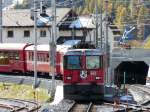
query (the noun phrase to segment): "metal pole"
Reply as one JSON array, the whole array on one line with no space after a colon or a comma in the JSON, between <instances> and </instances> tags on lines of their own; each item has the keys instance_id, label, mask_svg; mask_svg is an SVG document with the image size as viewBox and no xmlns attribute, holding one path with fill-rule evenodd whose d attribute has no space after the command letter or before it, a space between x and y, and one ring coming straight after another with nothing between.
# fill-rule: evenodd
<instances>
[{"instance_id":1,"label":"metal pole","mask_svg":"<svg viewBox=\"0 0 150 112\"><path fill-rule=\"evenodd\" d=\"M124 90L125 92L125 88L126 80L126 73L124 71Z\"/></svg>"},{"instance_id":2,"label":"metal pole","mask_svg":"<svg viewBox=\"0 0 150 112\"><path fill-rule=\"evenodd\" d=\"M98 4L97 0L95 0L95 9L96 21L96 37L95 42L96 40L95 44L96 42L96 47L98 47Z\"/></svg>"},{"instance_id":3,"label":"metal pole","mask_svg":"<svg viewBox=\"0 0 150 112\"><path fill-rule=\"evenodd\" d=\"M37 10L36 5L37 1L35 0L34 1L34 83L33 87L36 88L37 88Z\"/></svg>"},{"instance_id":4,"label":"metal pole","mask_svg":"<svg viewBox=\"0 0 150 112\"><path fill-rule=\"evenodd\" d=\"M56 29L56 1L54 0L51 1L52 13L53 20L52 23L52 33L50 45L50 53L51 55L50 60L51 58L50 63L51 69L51 73L50 73L52 77L51 91L51 95L54 96L55 90L55 65L56 51L56 40L55 40L57 36L56 33L57 32Z\"/></svg>"},{"instance_id":5,"label":"metal pole","mask_svg":"<svg viewBox=\"0 0 150 112\"><path fill-rule=\"evenodd\" d=\"M40 0L40 12L42 15L42 12L43 0Z\"/></svg>"},{"instance_id":6,"label":"metal pole","mask_svg":"<svg viewBox=\"0 0 150 112\"><path fill-rule=\"evenodd\" d=\"M3 33L2 35L3 31L3 22L2 24L3 13L2 8L3 10L3 0L0 0L0 43L2 43L2 37Z\"/></svg>"},{"instance_id":7,"label":"metal pole","mask_svg":"<svg viewBox=\"0 0 150 112\"><path fill-rule=\"evenodd\" d=\"M74 0L72 0L72 21L75 21L75 14L74 16L75 7ZM75 40L75 24L72 28L72 40Z\"/></svg>"},{"instance_id":8,"label":"metal pole","mask_svg":"<svg viewBox=\"0 0 150 112\"><path fill-rule=\"evenodd\" d=\"M102 21L102 0L100 0L100 46L102 49L103 45L102 47L103 42L103 38L102 29L103 26Z\"/></svg>"},{"instance_id":9,"label":"metal pole","mask_svg":"<svg viewBox=\"0 0 150 112\"><path fill-rule=\"evenodd\" d=\"M109 66L109 50L108 46L109 48L108 37L108 0L105 0L105 6L106 10L105 8L106 12L105 11L106 15L104 16L106 16L105 27L106 28L105 31L106 29L105 34L105 42L106 40L105 44L107 44L105 46L106 58L105 62L106 60L106 83L108 84L109 83L108 78L109 80L108 75L109 75L108 72L109 68L108 70Z\"/></svg>"}]
</instances>

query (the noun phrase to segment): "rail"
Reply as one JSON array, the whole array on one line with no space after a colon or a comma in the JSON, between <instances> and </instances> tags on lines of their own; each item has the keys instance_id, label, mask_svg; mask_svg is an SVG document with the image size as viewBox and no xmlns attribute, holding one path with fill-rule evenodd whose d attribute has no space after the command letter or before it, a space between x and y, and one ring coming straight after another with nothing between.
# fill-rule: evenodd
<instances>
[{"instance_id":1,"label":"rail","mask_svg":"<svg viewBox=\"0 0 150 112\"><path fill-rule=\"evenodd\" d=\"M68 112L72 112L76 105L76 103L75 101L69 109Z\"/></svg>"},{"instance_id":2,"label":"rail","mask_svg":"<svg viewBox=\"0 0 150 112\"><path fill-rule=\"evenodd\" d=\"M24 100L12 99L0 98L0 110L3 109L7 110L11 112L23 112L21 111L34 112L36 110L38 110L41 106L37 103L29 101Z\"/></svg>"},{"instance_id":3,"label":"rail","mask_svg":"<svg viewBox=\"0 0 150 112\"><path fill-rule=\"evenodd\" d=\"M63 100L63 102L61 102L61 104L55 106L53 105L48 107L48 110L59 112L134 112L132 111L137 112L150 112L150 106L144 106L137 104L118 102L117 104L115 103L99 102L80 102L72 101L71 99L71 103L69 100ZM41 111L44 112L46 111ZM145 105L147 105L146 103Z\"/></svg>"},{"instance_id":4,"label":"rail","mask_svg":"<svg viewBox=\"0 0 150 112\"><path fill-rule=\"evenodd\" d=\"M93 104L92 102L91 102L88 107L86 112L90 112L92 108Z\"/></svg>"},{"instance_id":5,"label":"rail","mask_svg":"<svg viewBox=\"0 0 150 112\"><path fill-rule=\"evenodd\" d=\"M91 111L93 104L92 102L88 103L90 104L82 103L83 104L75 102L72 106L68 111L69 112L75 112L82 111L87 112L91 112Z\"/></svg>"}]
</instances>

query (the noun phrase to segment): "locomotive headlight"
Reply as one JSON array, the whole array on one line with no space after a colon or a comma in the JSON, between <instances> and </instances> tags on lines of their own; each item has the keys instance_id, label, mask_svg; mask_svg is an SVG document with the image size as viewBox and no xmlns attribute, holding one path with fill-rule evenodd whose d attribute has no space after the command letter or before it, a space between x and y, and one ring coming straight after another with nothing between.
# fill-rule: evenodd
<instances>
[{"instance_id":1,"label":"locomotive headlight","mask_svg":"<svg viewBox=\"0 0 150 112\"><path fill-rule=\"evenodd\" d=\"M95 77L96 80L100 80L101 78L102 77L97 77L99 76Z\"/></svg>"},{"instance_id":2,"label":"locomotive headlight","mask_svg":"<svg viewBox=\"0 0 150 112\"><path fill-rule=\"evenodd\" d=\"M73 78L70 76L65 77L68 79L66 80L71 80Z\"/></svg>"}]
</instances>

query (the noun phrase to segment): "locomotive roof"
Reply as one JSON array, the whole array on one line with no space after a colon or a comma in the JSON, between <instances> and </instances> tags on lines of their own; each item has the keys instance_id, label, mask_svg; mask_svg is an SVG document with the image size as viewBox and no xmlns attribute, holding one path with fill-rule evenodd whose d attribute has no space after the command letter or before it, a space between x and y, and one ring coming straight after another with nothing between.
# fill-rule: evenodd
<instances>
[{"instance_id":1,"label":"locomotive roof","mask_svg":"<svg viewBox=\"0 0 150 112\"><path fill-rule=\"evenodd\" d=\"M99 55L104 54L103 50L99 49L69 49L66 53L66 55L83 55L83 52L87 53L85 54L88 55Z\"/></svg>"},{"instance_id":2,"label":"locomotive roof","mask_svg":"<svg viewBox=\"0 0 150 112\"><path fill-rule=\"evenodd\" d=\"M70 45L57 45L56 47L56 51L63 52L67 51L65 50L71 47ZM42 45L37 45L37 50L40 51L49 51L49 45L47 44L40 44ZM32 50L33 52L34 48L34 45L30 45L32 46L28 46L25 50Z\"/></svg>"},{"instance_id":3,"label":"locomotive roof","mask_svg":"<svg viewBox=\"0 0 150 112\"><path fill-rule=\"evenodd\" d=\"M0 43L0 49L7 50L23 50L24 48L27 44L25 43Z\"/></svg>"},{"instance_id":4,"label":"locomotive roof","mask_svg":"<svg viewBox=\"0 0 150 112\"><path fill-rule=\"evenodd\" d=\"M63 53L67 52L70 47L72 47L72 45L57 45L57 51L61 52L65 52Z\"/></svg>"}]
</instances>

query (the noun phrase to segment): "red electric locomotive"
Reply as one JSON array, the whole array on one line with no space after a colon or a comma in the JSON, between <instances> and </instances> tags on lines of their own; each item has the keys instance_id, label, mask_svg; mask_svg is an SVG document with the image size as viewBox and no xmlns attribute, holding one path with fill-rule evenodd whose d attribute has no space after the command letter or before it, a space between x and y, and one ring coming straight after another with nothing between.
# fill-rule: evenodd
<instances>
[{"instance_id":1,"label":"red electric locomotive","mask_svg":"<svg viewBox=\"0 0 150 112\"><path fill-rule=\"evenodd\" d=\"M103 61L104 63L104 52L99 49L73 49L67 51L64 56L64 70L63 74L64 90L64 98L76 100L98 100L103 99L104 93L104 76L105 72L104 67Z\"/></svg>"}]
</instances>

